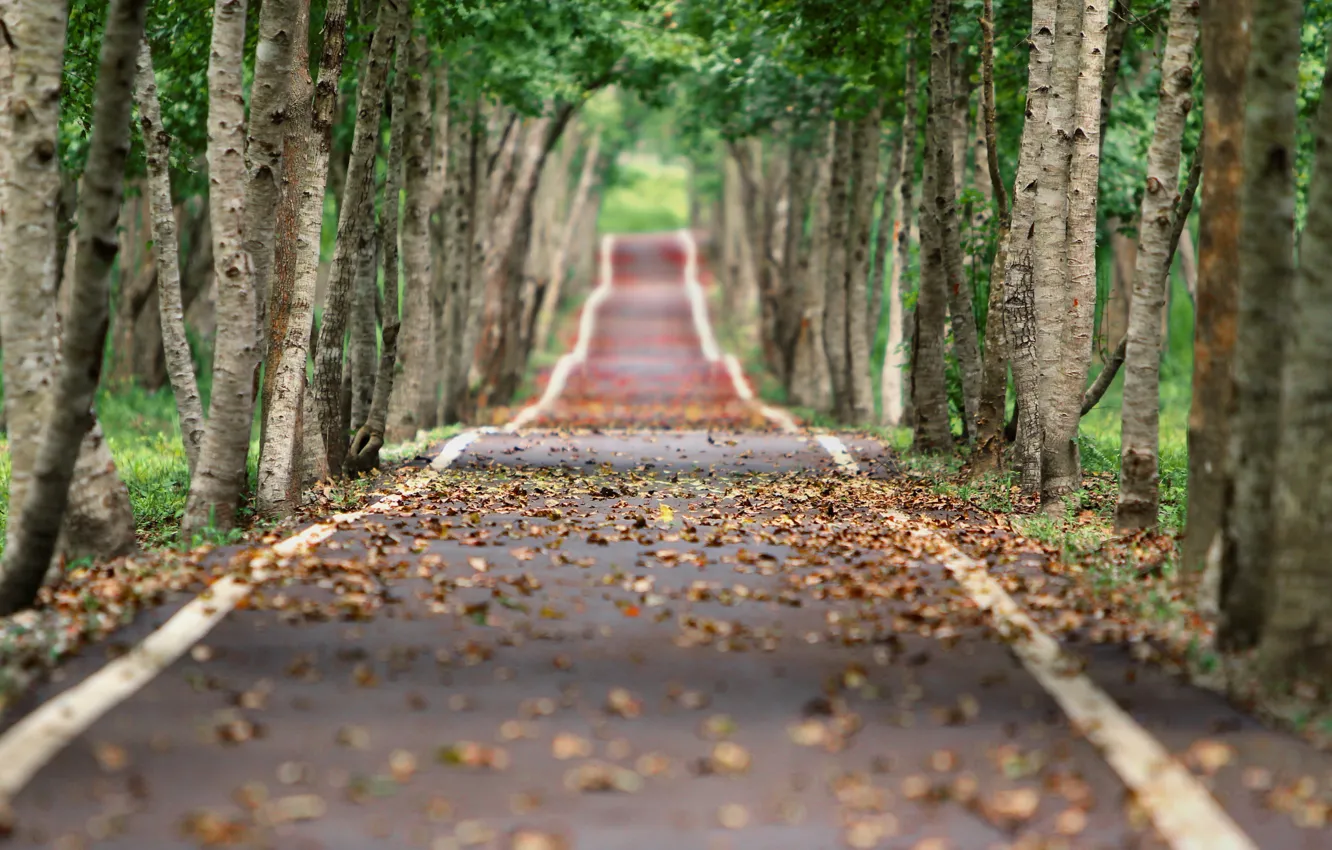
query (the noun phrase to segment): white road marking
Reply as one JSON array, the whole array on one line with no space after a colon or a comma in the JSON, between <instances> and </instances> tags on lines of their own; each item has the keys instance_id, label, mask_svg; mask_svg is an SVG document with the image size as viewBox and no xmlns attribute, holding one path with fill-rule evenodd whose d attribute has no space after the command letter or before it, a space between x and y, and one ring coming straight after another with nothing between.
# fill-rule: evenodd
<instances>
[{"instance_id":1,"label":"white road marking","mask_svg":"<svg viewBox=\"0 0 1332 850\"><path fill-rule=\"evenodd\" d=\"M608 234L603 236L600 247L599 280L598 285L587 298L580 319L578 335L574 349L561 357L552 370L550 378L542 395L537 402L524 408L500 430L506 433L514 433L551 409L564 390L570 373L577 366L586 362L594 332L596 314L601 304L610 296L612 289L612 249L614 236Z\"/></svg>"},{"instance_id":2,"label":"white road marking","mask_svg":"<svg viewBox=\"0 0 1332 850\"><path fill-rule=\"evenodd\" d=\"M884 520L935 546L934 555L981 609L991 613L996 628L1036 680L1063 709L1074 727L1097 749L1143 807L1164 839L1176 850L1256 850L1256 846L1198 780L1155 739L1082 672L1054 638L1042 630L989 573L985 565L964 554L930 529L910 526L905 517L887 513ZM838 436L819 434L816 438L842 470L853 473L860 468Z\"/></svg>"},{"instance_id":3,"label":"white road marking","mask_svg":"<svg viewBox=\"0 0 1332 850\"><path fill-rule=\"evenodd\" d=\"M760 414L777 425L784 433L799 433L800 429L793 417L786 411L773 407L758 400L744 374L740 363L731 353L722 354L711 325L704 292L698 277L698 255L696 242L688 229L682 229L678 234L685 251L684 284L696 333L704 356L710 362L722 361L738 397L757 409Z\"/></svg>"}]
</instances>

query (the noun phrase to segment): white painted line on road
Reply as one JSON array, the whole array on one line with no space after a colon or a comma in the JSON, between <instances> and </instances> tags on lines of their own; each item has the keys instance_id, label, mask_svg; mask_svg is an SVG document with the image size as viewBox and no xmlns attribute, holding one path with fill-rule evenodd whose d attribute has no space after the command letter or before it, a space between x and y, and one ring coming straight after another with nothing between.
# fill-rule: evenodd
<instances>
[{"instance_id":1,"label":"white painted line on road","mask_svg":"<svg viewBox=\"0 0 1332 850\"><path fill-rule=\"evenodd\" d=\"M723 354L718 344L711 324L704 293L698 277L698 252L696 242L688 229L682 229L679 234L686 258L684 270L684 285L695 329L704 357L710 362L722 361L738 397L756 408L760 414L777 425L785 433L800 433L800 427L788 412L766 404L757 399L737 358L731 353Z\"/></svg>"},{"instance_id":2,"label":"white painted line on road","mask_svg":"<svg viewBox=\"0 0 1332 850\"><path fill-rule=\"evenodd\" d=\"M984 563L972 559L930 529L911 526L906 517L886 513L884 520L933 545L934 555L981 609L991 613L996 629L1041 686L1062 707L1075 729L1087 738L1135 796L1173 850L1257 850L1254 844L1203 786L1184 766L1090 679L1052 636L1042 630L989 573ZM842 441L834 435L819 435L815 438L842 470L855 474L859 467Z\"/></svg>"},{"instance_id":3,"label":"white painted line on road","mask_svg":"<svg viewBox=\"0 0 1332 850\"><path fill-rule=\"evenodd\" d=\"M573 350L561 356L552 370L550 378L542 395L537 402L522 409L514 418L501 429L506 433L514 433L551 409L565 389L569 375L575 367L586 362L595 328L596 314L601 304L610 296L612 289L612 249L614 237L608 234L603 236L600 247L599 280L598 285L587 298L580 319L578 337Z\"/></svg>"},{"instance_id":4,"label":"white painted line on road","mask_svg":"<svg viewBox=\"0 0 1332 850\"><path fill-rule=\"evenodd\" d=\"M0 805L8 802L60 751L113 708L144 687L208 633L252 592L253 585L228 575L219 579L131 650L33 711L0 737ZM332 536L343 524L400 506L405 496L396 492L362 510L338 514L270 547L275 556L285 558L303 554ZM440 471L456 461L470 444L487 433L498 433L493 427L467 430L450 439L430 468Z\"/></svg>"}]
</instances>

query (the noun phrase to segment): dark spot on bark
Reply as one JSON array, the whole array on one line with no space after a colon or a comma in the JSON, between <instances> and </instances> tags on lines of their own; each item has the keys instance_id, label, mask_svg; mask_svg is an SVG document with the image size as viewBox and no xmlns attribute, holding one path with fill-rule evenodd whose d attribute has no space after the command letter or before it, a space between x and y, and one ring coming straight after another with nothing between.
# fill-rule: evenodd
<instances>
[{"instance_id":1,"label":"dark spot on bark","mask_svg":"<svg viewBox=\"0 0 1332 850\"><path fill-rule=\"evenodd\" d=\"M34 148L34 153L37 159L41 163L46 163L50 161L55 157L56 151L56 147L53 141L48 139L42 139Z\"/></svg>"},{"instance_id":2,"label":"dark spot on bark","mask_svg":"<svg viewBox=\"0 0 1332 850\"><path fill-rule=\"evenodd\" d=\"M109 265L114 261L118 251L118 242L114 239L107 239L101 236L93 236L91 240L91 247L95 256L99 261Z\"/></svg>"},{"instance_id":3,"label":"dark spot on bark","mask_svg":"<svg viewBox=\"0 0 1332 850\"><path fill-rule=\"evenodd\" d=\"M1284 173L1290 170L1290 160L1289 153L1285 146L1281 145L1274 145L1268 149L1266 160L1266 173Z\"/></svg>"}]
</instances>

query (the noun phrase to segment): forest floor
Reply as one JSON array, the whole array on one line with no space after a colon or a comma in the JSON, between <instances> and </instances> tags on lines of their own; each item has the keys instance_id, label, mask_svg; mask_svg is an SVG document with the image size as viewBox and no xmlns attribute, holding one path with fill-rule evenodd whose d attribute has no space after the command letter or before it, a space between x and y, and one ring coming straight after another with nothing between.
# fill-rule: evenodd
<instances>
[{"instance_id":1,"label":"forest floor","mask_svg":"<svg viewBox=\"0 0 1332 850\"><path fill-rule=\"evenodd\" d=\"M716 345L685 234L608 239L574 349L553 368L536 401L503 427L462 432L379 483L379 500L300 532L173 556L169 567L99 567L70 578L64 604L97 610L144 609L108 641L86 649L10 705L0 737L0 797L9 799L13 846L158 848L193 846L507 848L782 848L1327 847L1332 756L1301 737L1268 729L1215 693L1185 681L1206 632L1165 564L1171 541L1147 537L1118 541L1091 566L1076 551L1043 543L1017 494L1003 483L972 484L945 462L906 461L872 436L800 428L786 412L753 399L736 362Z\"/></svg>"}]
</instances>

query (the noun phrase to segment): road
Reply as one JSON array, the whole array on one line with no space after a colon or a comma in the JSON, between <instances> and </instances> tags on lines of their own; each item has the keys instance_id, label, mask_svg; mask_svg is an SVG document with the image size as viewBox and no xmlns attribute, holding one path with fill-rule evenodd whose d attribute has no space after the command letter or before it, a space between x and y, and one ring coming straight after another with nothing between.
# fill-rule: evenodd
<instances>
[{"instance_id":1,"label":"road","mask_svg":"<svg viewBox=\"0 0 1332 850\"><path fill-rule=\"evenodd\" d=\"M1024 611L1002 564L973 557L899 504L893 457L872 439L802 432L785 412L760 405L711 333L692 239L668 234L608 239L576 345L553 371L538 400L505 429L469 432L451 441L399 497L232 562L232 573L199 599L182 598L143 615L112 642L72 659L8 715L0 742L0 788L12 793L13 847L128 848L223 846L305 848L763 848L1311 848L1332 846L1328 831L1310 827L1315 801L1332 783L1332 759L1109 645L1078 648L1077 663Z\"/></svg>"}]
</instances>

